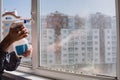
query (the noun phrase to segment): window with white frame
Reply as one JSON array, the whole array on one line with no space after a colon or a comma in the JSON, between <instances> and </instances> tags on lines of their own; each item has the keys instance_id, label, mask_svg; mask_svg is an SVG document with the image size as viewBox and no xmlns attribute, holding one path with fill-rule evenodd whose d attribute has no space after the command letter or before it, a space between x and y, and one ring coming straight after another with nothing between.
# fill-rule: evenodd
<instances>
[{"instance_id":1,"label":"window with white frame","mask_svg":"<svg viewBox=\"0 0 120 80\"><path fill-rule=\"evenodd\" d=\"M14 2L16 6L17 10L21 10L20 15L25 14L24 12L28 12L26 16L30 15L29 16L30 19L32 14L31 33L32 37L29 38L33 38L32 39L30 43L33 47L33 53L32 58L31 60L31 56L27 62L28 63L30 63L32 68L28 69L25 66L24 68L20 66L19 70L45 76L48 77L56 78L66 80L116 80L113 78L117 76L116 71L117 73L116 67L117 63L116 59L117 53L117 42L116 19L116 5L117 3L114 2L118 0L63 0L21 0L18 2L19 0L9 0L10 2L6 0L2 0L3 2L2 14L7 11L7 8L4 8L7 3L11 8L14 5L11 5L12 1ZM17 8L19 5L16 4L18 3L22 4L24 8ZM25 61L22 62L26 63Z\"/></svg>"},{"instance_id":2,"label":"window with white frame","mask_svg":"<svg viewBox=\"0 0 120 80\"><path fill-rule=\"evenodd\" d=\"M39 55L40 54L41 56L39 56L40 60L40 66L45 67L64 70L67 72L72 71L75 73L91 74L91 75L95 74L99 75L116 76L116 62L112 60L116 58L117 49L117 39L113 39L110 37L114 36L117 37L116 28L116 13L115 0L68 0L70 1L64 0L40 0L40 21L41 19L40 26L40 34L42 34L40 37L40 44L41 48L39 49L40 51ZM49 36L53 37L52 44L47 44L45 47L46 42L50 42L49 37ZM84 46L81 44L77 44L77 51L76 48L76 42L83 43L84 41ZM54 34L51 34L47 32L49 30L53 30ZM111 53L107 54L110 52L114 52L115 53L114 57ZM65 47L68 50L64 52L63 48ZM69 56L62 56L66 53ZM72 32L68 34L69 30L73 31ZM68 44L73 43L72 47ZM45 40L44 41L44 36L47 36ZM45 52L41 52L42 50L47 51ZM62 44L67 43L66 46ZM45 31L48 34L44 34ZM115 34L111 34L112 31ZM76 38L80 38L77 41ZM114 51L112 48L114 45ZM108 42L110 43L108 47ZM77 54L79 56L74 56ZM53 56L51 58L50 54L51 55ZM83 55L85 56L83 58L82 54ZM73 39L71 42L71 38ZM69 24L73 23L72 24L72 25ZM65 38L62 37L66 36L65 37ZM115 41L114 42L114 43L111 42ZM90 33L92 34L87 34ZM97 52L97 57L96 55Z\"/></svg>"}]
</instances>

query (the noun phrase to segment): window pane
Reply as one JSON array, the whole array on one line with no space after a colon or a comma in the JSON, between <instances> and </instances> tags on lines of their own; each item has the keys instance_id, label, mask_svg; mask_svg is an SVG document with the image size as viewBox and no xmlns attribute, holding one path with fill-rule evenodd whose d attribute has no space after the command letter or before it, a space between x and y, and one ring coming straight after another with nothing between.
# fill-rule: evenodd
<instances>
[{"instance_id":1,"label":"window pane","mask_svg":"<svg viewBox=\"0 0 120 80\"><path fill-rule=\"evenodd\" d=\"M54 70L58 70L68 72L88 74L99 74L112 76L116 76L116 56L117 50L116 52L117 45L116 47L117 41L116 36L116 21L115 0L65 0L40 0L40 51L40 66L50 69Z\"/></svg>"},{"instance_id":2,"label":"window pane","mask_svg":"<svg viewBox=\"0 0 120 80\"><path fill-rule=\"evenodd\" d=\"M8 34L11 23L13 23L15 21L24 21L24 23L28 30L29 34L27 38L29 42L30 45L31 43L31 0L2 0L2 36L1 34L2 39ZM26 57L28 58L22 58L22 63L27 63L31 64L31 57ZM12 45L11 48L9 51L13 50L12 49Z\"/></svg>"}]
</instances>

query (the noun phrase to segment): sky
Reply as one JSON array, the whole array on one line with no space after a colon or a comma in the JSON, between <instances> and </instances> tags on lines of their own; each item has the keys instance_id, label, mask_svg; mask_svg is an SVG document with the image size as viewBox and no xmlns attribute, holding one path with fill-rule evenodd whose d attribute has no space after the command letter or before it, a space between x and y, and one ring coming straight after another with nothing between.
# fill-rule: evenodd
<instances>
[{"instance_id":1,"label":"sky","mask_svg":"<svg viewBox=\"0 0 120 80\"><path fill-rule=\"evenodd\" d=\"M5 10L12 11L14 11L15 8L18 12L18 15L26 18L30 18L31 16L31 0L2 0L2 12L3 14Z\"/></svg>"},{"instance_id":2,"label":"sky","mask_svg":"<svg viewBox=\"0 0 120 80\"><path fill-rule=\"evenodd\" d=\"M79 15L83 15L82 16L98 12L101 12L107 15L113 16L117 15L115 13L116 9L115 11L115 0L40 0L40 6L41 4L40 11L42 15L46 15L52 13L56 11L58 11L65 14L70 15L77 15L75 14Z\"/></svg>"},{"instance_id":3,"label":"sky","mask_svg":"<svg viewBox=\"0 0 120 80\"><path fill-rule=\"evenodd\" d=\"M54 11L60 11L58 12L63 13L69 15L75 15L86 16L86 15L98 12L101 12L107 15L114 16L116 15L115 10L116 12L115 7L115 0L40 0L40 14L42 15L46 15L52 13L56 12ZM18 15L25 17L30 17L31 15L31 0L2 0L2 12L6 11L4 10L13 11L15 8L18 12Z\"/></svg>"}]
</instances>

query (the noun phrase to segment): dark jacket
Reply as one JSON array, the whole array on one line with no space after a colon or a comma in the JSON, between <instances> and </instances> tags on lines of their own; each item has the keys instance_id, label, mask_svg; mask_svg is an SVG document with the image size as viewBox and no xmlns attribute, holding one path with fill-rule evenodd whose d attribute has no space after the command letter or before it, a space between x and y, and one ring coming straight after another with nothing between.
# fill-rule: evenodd
<instances>
[{"instance_id":1,"label":"dark jacket","mask_svg":"<svg viewBox=\"0 0 120 80\"><path fill-rule=\"evenodd\" d=\"M2 75L4 71L5 70L9 71L13 71L16 70L20 63L21 59L21 58L16 57L16 56L15 52L7 53L9 52L3 52L1 49L0 52L0 80L1 80Z\"/></svg>"}]
</instances>

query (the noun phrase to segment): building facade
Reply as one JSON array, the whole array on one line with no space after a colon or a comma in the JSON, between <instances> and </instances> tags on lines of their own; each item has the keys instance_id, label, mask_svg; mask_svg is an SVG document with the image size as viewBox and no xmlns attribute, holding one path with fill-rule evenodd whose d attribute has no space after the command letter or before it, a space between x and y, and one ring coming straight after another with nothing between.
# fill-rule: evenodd
<instances>
[{"instance_id":1,"label":"building facade","mask_svg":"<svg viewBox=\"0 0 120 80\"><path fill-rule=\"evenodd\" d=\"M90 66L94 67L94 69L97 69L101 71L101 72L105 71L107 72L112 71L107 69L113 69L113 71L115 70L116 56L116 32L116 24L115 17L111 17L103 14L101 13L91 14L87 20L86 22L85 19L78 16L71 16L65 15L61 13L57 12L44 16L41 16L41 42L40 44L42 45L41 50L41 65L46 67L47 66L60 66L68 68L75 69L83 68L89 65Z\"/></svg>"}]
</instances>

